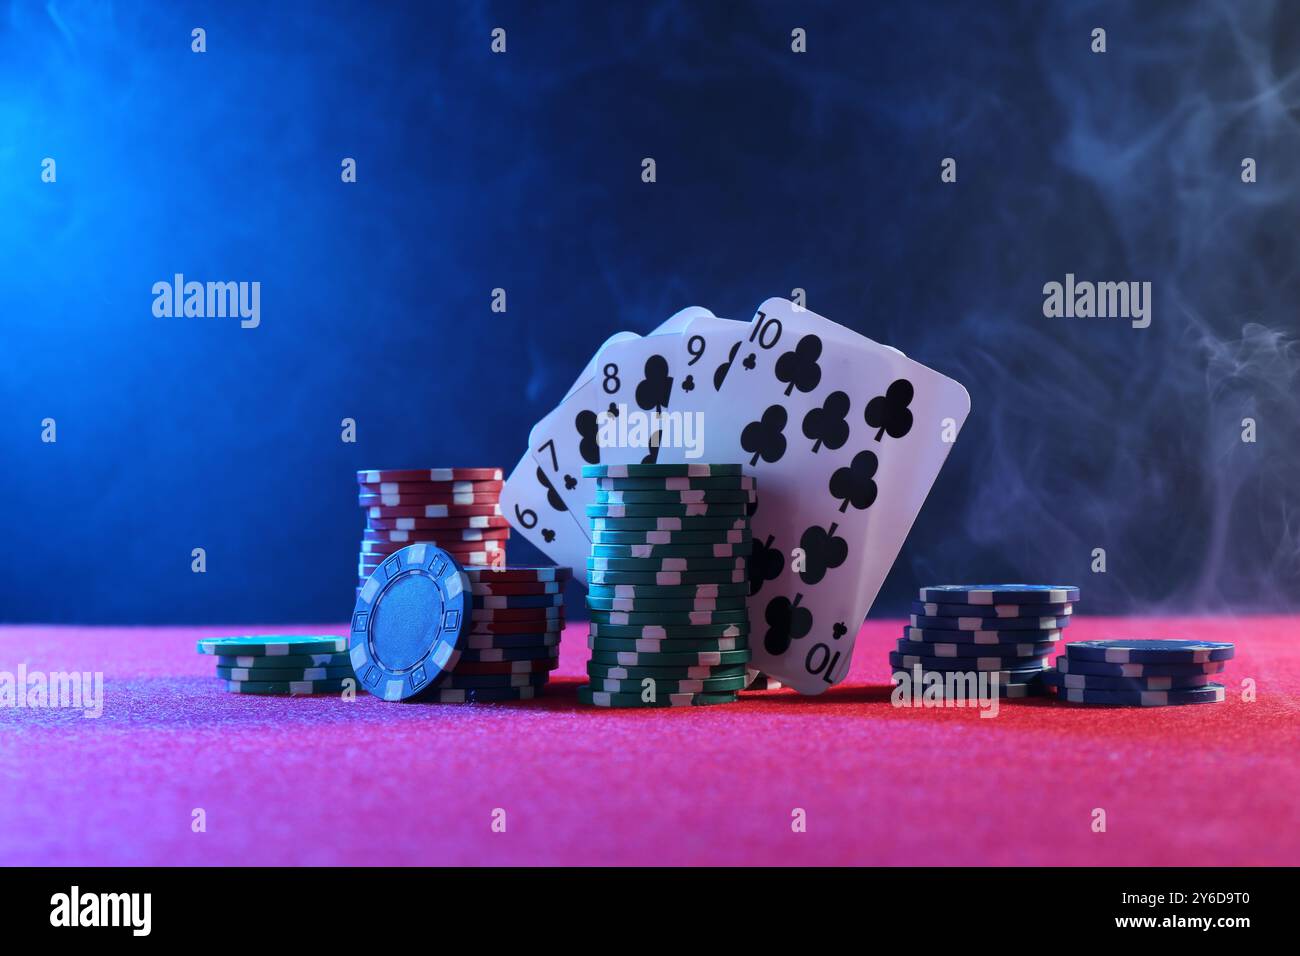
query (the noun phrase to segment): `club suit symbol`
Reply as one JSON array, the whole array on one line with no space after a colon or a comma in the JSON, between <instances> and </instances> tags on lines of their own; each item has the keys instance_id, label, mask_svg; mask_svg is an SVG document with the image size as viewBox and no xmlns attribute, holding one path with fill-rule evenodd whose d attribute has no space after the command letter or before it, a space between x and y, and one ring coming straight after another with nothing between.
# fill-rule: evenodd
<instances>
[{"instance_id":1,"label":"club suit symbol","mask_svg":"<svg viewBox=\"0 0 1300 956\"><path fill-rule=\"evenodd\" d=\"M741 433L741 444L743 449L752 454L750 465L755 465L760 457L768 463L774 463L780 460L785 453L787 444L783 431L788 419L786 410L781 405L772 405L765 410L759 420L748 423Z\"/></svg>"},{"instance_id":2,"label":"club suit symbol","mask_svg":"<svg viewBox=\"0 0 1300 956\"><path fill-rule=\"evenodd\" d=\"M589 464L600 464L600 448L598 440L599 421L596 413L589 410L583 410L576 415L574 424L580 438L579 447L580 457ZM566 488L572 489L577 482L570 475L566 475Z\"/></svg>"},{"instance_id":3,"label":"club suit symbol","mask_svg":"<svg viewBox=\"0 0 1300 956\"><path fill-rule=\"evenodd\" d=\"M820 338L814 334L809 334L802 337L793 350L780 356L775 365L775 375L778 380L787 384L784 395L789 396L796 387L803 393L810 392L817 387L821 380L822 372L818 363L823 347Z\"/></svg>"},{"instance_id":4,"label":"club suit symbol","mask_svg":"<svg viewBox=\"0 0 1300 956\"><path fill-rule=\"evenodd\" d=\"M836 499L842 501L839 511L843 513L851 503L856 510L863 510L871 506L877 495L877 487L873 479L878 466L878 460L874 453L869 450L864 450L856 455L849 465L837 469L832 475L829 482L829 493Z\"/></svg>"},{"instance_id":5,"label":"club suit symbol","mask_svg":"<svg viewBox=\"0 0 1300 956\"><path fill-rule=\"evenodd\" d=\"M872 398L864 410L864 420L868 426L878 429L875 439L878 443L884 433L888 433L892 439L900 439L909 433L913 424L913 415L908 407L914 396L914 388L908 380L900 379L893 382L887 389L885 395Z\"/></svg>"},{"instance_id":6,"label":"club suit symbol","mask_svg":"<svg viewBox=\"0 0 1300 956\"><path fill-rule=\"evenodd\" d=\"M848 546L845 539L836 535L837 523L832 523L827 530L817 526L812 526L806 529L799 541L805 555L805 569L799 573L800 578L805 584L814 585L821 581L829 569L837 568L844 563L848 554Z\"/></svg>"},{"instance_id":7,"label":"club suit symbol","mask_svg":"<svg viewBox=\"0 0 1300 956\"><path fill-rule=\"evenodd\" d=\"M802 594L798 592L793 602L783 596L776 597L768 603L765 612L765 620L768 626L764 639L764 647L767 652L774 655L784 654L789 648L793 640L801 639L808 634L813 624L813 614L806 608L800 606Z\"/></svg>"},{"instance_id":8,"label":"club suit symbol","mask_svg":"<svg viewBox=\"0 0 1300 956\"><path fill-rule=\"evenodd\" d=\"M811 450L815 455L823 445L831 450L838 450L848 439L850 430L846 419L850 408L850 398L845 392L837 390L828 394L821 407L813 408L805 415L802 425L802 430L805 437L813 441Z\"/></svg>"},{"instance_id":9,"label":"club suit symbol","mask_svg":"<svg viewBox=\"0 0 1300 956\"><path fill-rule=\"evenodd\" d=\"M716 391L720 390L729 372L737 354L741 346L741 342L736 342L730 349L726 360L717 367L713 376L713 386Z\"/></svg>"},{"instance_id":10,"label":"club suit symbol","mask_svg":"<svg viewBox=\"0 0 1300 956\"><path fill-rule=\"evenodd\" d=\"M558 494L542 468L538 467L536 472L537 480L546 490L547 501L551 508L557 511L568 511L567 506Z\"/></svg>"},{"instance_id":11,"label":"club suit symbol","mask_svg":"<svg viewBox=\"0 0 1300 956\"><path fill-rule=\"evenodd\" d=\"M748 567L749 591L751 596L757 593L767 581L777 579L784 567L784 557L779 548L773 547L774 536L768 535L765 542L754 539Z\"/></svg>"},{"instance_id":12,"label":"club suit symbol","mask_svg":"<svg viewBox=\"0 0 1300 956\"><path fill-rule=\"evenodd\" d=\"M651 355L644 364L644 378L636 387L635 398L639 407L647 411L653 409L658 411L669 404L674 379L669 375L669 368L666 359L660 355Z\"/></svg>"}]
</instances>

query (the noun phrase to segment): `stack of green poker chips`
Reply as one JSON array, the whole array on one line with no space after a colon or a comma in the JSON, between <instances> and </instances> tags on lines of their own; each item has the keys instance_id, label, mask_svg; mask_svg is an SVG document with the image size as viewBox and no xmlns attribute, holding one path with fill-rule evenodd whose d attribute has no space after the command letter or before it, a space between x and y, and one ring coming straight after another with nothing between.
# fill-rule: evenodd
<instances>
[{"instance_id":1,"label":"stack of green poker chips","mask_svg":"<svg viewBox=\"0 0 1300 956\"><path fill-rule=\"evenodd\" d=\"M737 464L632 464L584 466L583 476L597 479L596 501L586 509L592 531L592 553L587 563L590 660L587 669L590 683L578 689L580 702L606 708L651 708L695 706L735 702L747 683L746 665L749 661L748 562L752 539L748 516L756 501L756 482Z\"/></svg>"},{"instance_id":2,"label":"stack of green poker chips","mask_svg":"<svg viewBox=\"0 0 1300 956\"><path fill-rule=\"evenodd\" d=\"M240 694L297 696L319 694L336 694L357 687L348 649L348 638L328 635L259 635L202 639L196 643L198 652L216 657L216 674L228 692Z\"/></svg>"}]
</instances>

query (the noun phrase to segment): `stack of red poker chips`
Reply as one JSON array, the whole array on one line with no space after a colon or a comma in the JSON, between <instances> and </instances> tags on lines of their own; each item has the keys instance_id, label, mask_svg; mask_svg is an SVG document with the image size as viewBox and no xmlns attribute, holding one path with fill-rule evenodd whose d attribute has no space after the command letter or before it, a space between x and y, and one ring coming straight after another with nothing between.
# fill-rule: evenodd
<instances>
[{"instance_id":1,"label":"stack of red poker chips","mask_svg":"<svg viewBox=\"0 0 1300 956\"><path fill-rule=\"evenodd\" d=\"M561 636L565 625L564 590L572 572L568 567L504 567L494 568L465 567L471 590L470 621L460 638L458 662L436 680L429 699L447 703L525 700L540 696L549 679L550 672L558 667Z\"/></svg>"},{"instance_id":2,"label":"stack of red poker chips","mask_svg":"<svg viewBox=\"0 0 1300 956\"><path fill-rule=\"evenodd\" d=\"M506 545L511 529L498 504L504 476L501 468L460 468L358 470L359 500L366 517L359 555L359 586L390 556L406 546L418 542L432 543L450 554L464 567L500 567L506 564Z\"/></svg>"}]
</instances>

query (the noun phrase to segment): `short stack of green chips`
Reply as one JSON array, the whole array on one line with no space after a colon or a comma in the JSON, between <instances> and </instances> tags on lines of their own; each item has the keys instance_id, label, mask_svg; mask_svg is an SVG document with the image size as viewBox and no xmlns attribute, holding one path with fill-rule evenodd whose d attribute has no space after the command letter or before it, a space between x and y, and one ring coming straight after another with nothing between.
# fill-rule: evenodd
<instances>
[{"instance_id":1,"label":"short stack of green chips","mask_svg":"<svg viewBox=\"0 0 1300 956\"><path fill-rule=\"evenodd\" d=\"M750 661L747 566L752 544L749 516L756 499L755 479L743 475L740 464L632 464L584 466L583 476L597 479L596 503L585 508L592 531L592 553L587 563L590 661L587 666L590 683L579 688L580 701L602 707L672 707L734 702L746 683L746 664Z\"/></svg>"},{"instance_id":2,"label":"short stack of green chips","mask_svg":"<svg viewBox=\"0 0 1300 956\"><path fill-rule=\"evenodd\" d=\"M311 635L259 635L202 639L196 643L199 653L216 656L216 673L228 692L259 695L283 695L334 694L357 687L349 655L347 637Z\"/></svg>"}]
</instances>

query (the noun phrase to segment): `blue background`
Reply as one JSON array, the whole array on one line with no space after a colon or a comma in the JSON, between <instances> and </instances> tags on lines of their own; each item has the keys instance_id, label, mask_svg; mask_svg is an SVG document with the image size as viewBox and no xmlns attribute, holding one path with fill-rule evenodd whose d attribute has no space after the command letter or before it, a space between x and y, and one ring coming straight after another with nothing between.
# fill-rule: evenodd
<instances>
[{"instance_id":1,"label":"blue background","mask_svg":"<svg viewBox=\"0 0 1300 956\"><path fill-rule=\"evenodd\" d=\"M98 623L336 621L350 609L359 529L354 469L516 463L532 423L549 411L602 339L621 328L644 332L687 304L743 320L763 298L806 288L809 307L957 378L971 391L974 411L872 614L902 611L917 584L998 579L1081 583L1088 611L1269 610L1300 604L1300 348L1296 343L1300 13L1294 5L1149 3L635 4L51 3L0 4L0 488L5 533L0 620ZM1042 285L1069 272L1082 279L1153 282L1153 324L1042 317ZM180 272L193 279L262 282L261 328L226 320L154 318L151 286ZM1258 159L1259 183L1240 182L1241 157ZM1108 29L1108 53L1089 52L1092 27ZM207 549L208 574L190 573L191 548ZM340 182L342 157L358 159L358 183ZM489 52L494 26L508 29L508 53ZM958 183L940 183L939 162L957 158ZM207 28L208 53L189 51L193 26ZM789 51L794 26L808 30L808 54ZM1258 443L1240 442L1244 416L1258 419ZM358 420L358 443L340 442L342 418ZM1108 573L1090 573L1091 550L1107 549ZM58 420L58 443L39 441L44 417ZM39 181L45 156L57 159L57 184ZM639 180L645 156L657 159L658 183ZM509 294L505 316L488 308L496 286ZM538 558L517 538L512 563Z\"/></svg>"}]
</instances>

